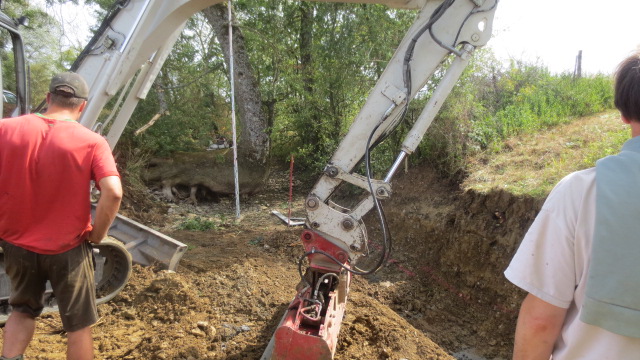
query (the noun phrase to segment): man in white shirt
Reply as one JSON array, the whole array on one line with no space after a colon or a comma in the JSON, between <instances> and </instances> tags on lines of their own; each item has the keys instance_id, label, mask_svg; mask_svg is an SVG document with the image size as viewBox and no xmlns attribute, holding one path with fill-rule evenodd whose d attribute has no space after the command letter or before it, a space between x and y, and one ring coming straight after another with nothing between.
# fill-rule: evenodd
<instances>
[{"instance_id":1,"label":"man in white shirt","mask_svg":"<svg viewBox=\"0 0 640 360\"><path fill-rule=\"evenodd\" d=\"M513 358L517 360L532 359L640 359L640 321L636 321L639 315L640 287L635 287L640 281L626 282L639 276L629 277L627 269L634 273L640 252L640 149L640 53L636 53L621 63L616 74L615 87L615 105L621 113L621 120L630 127L632 137L623 147L622 152L618 155L601 159L596 167L568 175L553 189L505 273L506 278L528 293L520 309L516 331ZM609 171L605 165L611 162L618 165L618 170Z\"/></svg>"}]
</instances>

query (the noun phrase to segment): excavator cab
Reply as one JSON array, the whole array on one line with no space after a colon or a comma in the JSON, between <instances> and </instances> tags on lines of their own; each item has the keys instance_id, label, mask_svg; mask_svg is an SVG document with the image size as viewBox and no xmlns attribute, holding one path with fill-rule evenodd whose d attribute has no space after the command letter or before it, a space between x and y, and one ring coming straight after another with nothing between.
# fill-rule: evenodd
<instances>
[{"instance_id":1,"label":"excavator cab","mask_svg":"<svg viewBox=\"0 0 640 360\"><path fill-rule=\"evenodd\" d=\"M0 11L0 86L3 91L3 99L0 110L3 118L6 117L15 116L28 113L30 109L26 65L23 42L18 27L27 24L27 18L22 17L18 20L14 20L4 13ZM11 74L14 76L7 76Z\"/></svg>"},{"instance_id":2,"label":"excavator cab","mask_svg":"<svg viewBox=\"0 0 640 360\"><path fill-rule=\"evenodd\" d=\"M18 109L18 103L17 96L13 93L7 90L3 90L2 113L2 118L12 117L17 115L15 110Z\"/></svg>"}]
</instances>

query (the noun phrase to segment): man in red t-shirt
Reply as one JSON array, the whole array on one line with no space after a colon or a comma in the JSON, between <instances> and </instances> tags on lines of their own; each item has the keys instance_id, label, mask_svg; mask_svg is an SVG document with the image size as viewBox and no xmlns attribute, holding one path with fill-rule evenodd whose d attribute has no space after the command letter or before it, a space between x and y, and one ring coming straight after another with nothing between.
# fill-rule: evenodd
<instances>
[{"instance_id":1,"label":"man in red t-shirt","mask_svg":"<svg viewBox=\"0 0 640 360\"><path fill-rule=\"evenodd\" d=\"M110 149L105 139L76 122L86 105L88 86L79 74L63 73L53 77L47 96L48 110L43 114L32 114L0 120L0 238L4 254L5 270L11 280L12 290L9 302L13 309L5 326L1 359L21 359L35 331L35 319L42 312L46 281L50 281L58 304L63 325L68 337L67 359L93 359L93 346L90 326L97 321L94 274L90 243L98 243L104 238L119 208L122 196L121 181ZM94 180L101 192L93 225L90 214L90 180Z\"/></svg>"}]
</instances>

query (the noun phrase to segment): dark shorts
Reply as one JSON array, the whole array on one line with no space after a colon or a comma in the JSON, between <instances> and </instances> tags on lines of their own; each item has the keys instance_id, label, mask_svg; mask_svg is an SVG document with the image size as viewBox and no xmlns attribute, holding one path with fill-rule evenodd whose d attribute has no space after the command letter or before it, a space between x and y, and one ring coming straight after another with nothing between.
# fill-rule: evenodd
<instances>
[{"instance_id":1,"label":"dark shorts","mask_svg":"<svg viewBox=\"0 0 640 360\"><path fill-rule=\"evenodd\" d=\"M64 330L68 332L77 331L93 324L97 321L98 317L96 306L94 271L92 259L92 248L88 243L84 242L77 247L60 254L50 255L37 254L1 240L0 244L4 251L5 270L11 281L12 289L9 301L13 311L29 314L35 317L39 316L43 310L47 280L50 281L58 306Z\"/></svg>"}]
</instances>

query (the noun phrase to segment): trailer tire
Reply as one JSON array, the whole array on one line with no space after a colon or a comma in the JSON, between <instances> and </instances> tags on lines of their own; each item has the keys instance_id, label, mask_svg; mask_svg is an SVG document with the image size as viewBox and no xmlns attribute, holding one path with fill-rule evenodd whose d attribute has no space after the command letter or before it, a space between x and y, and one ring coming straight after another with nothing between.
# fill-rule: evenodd
<instances>
[{"instance_id":1,"label":"trailer tire","mask_svg":"<svg viewBox=\"0 0 640 360\"><path fill-rule=\"evenodd\" d=\"M95 267L96 297L96 303L101 304L105 303L114 298L126 285L130 277L132 270L132 256L125 247L122 242L113 237L109 236L99 244L94 244Z\"/></svg>"}]
</instances>

